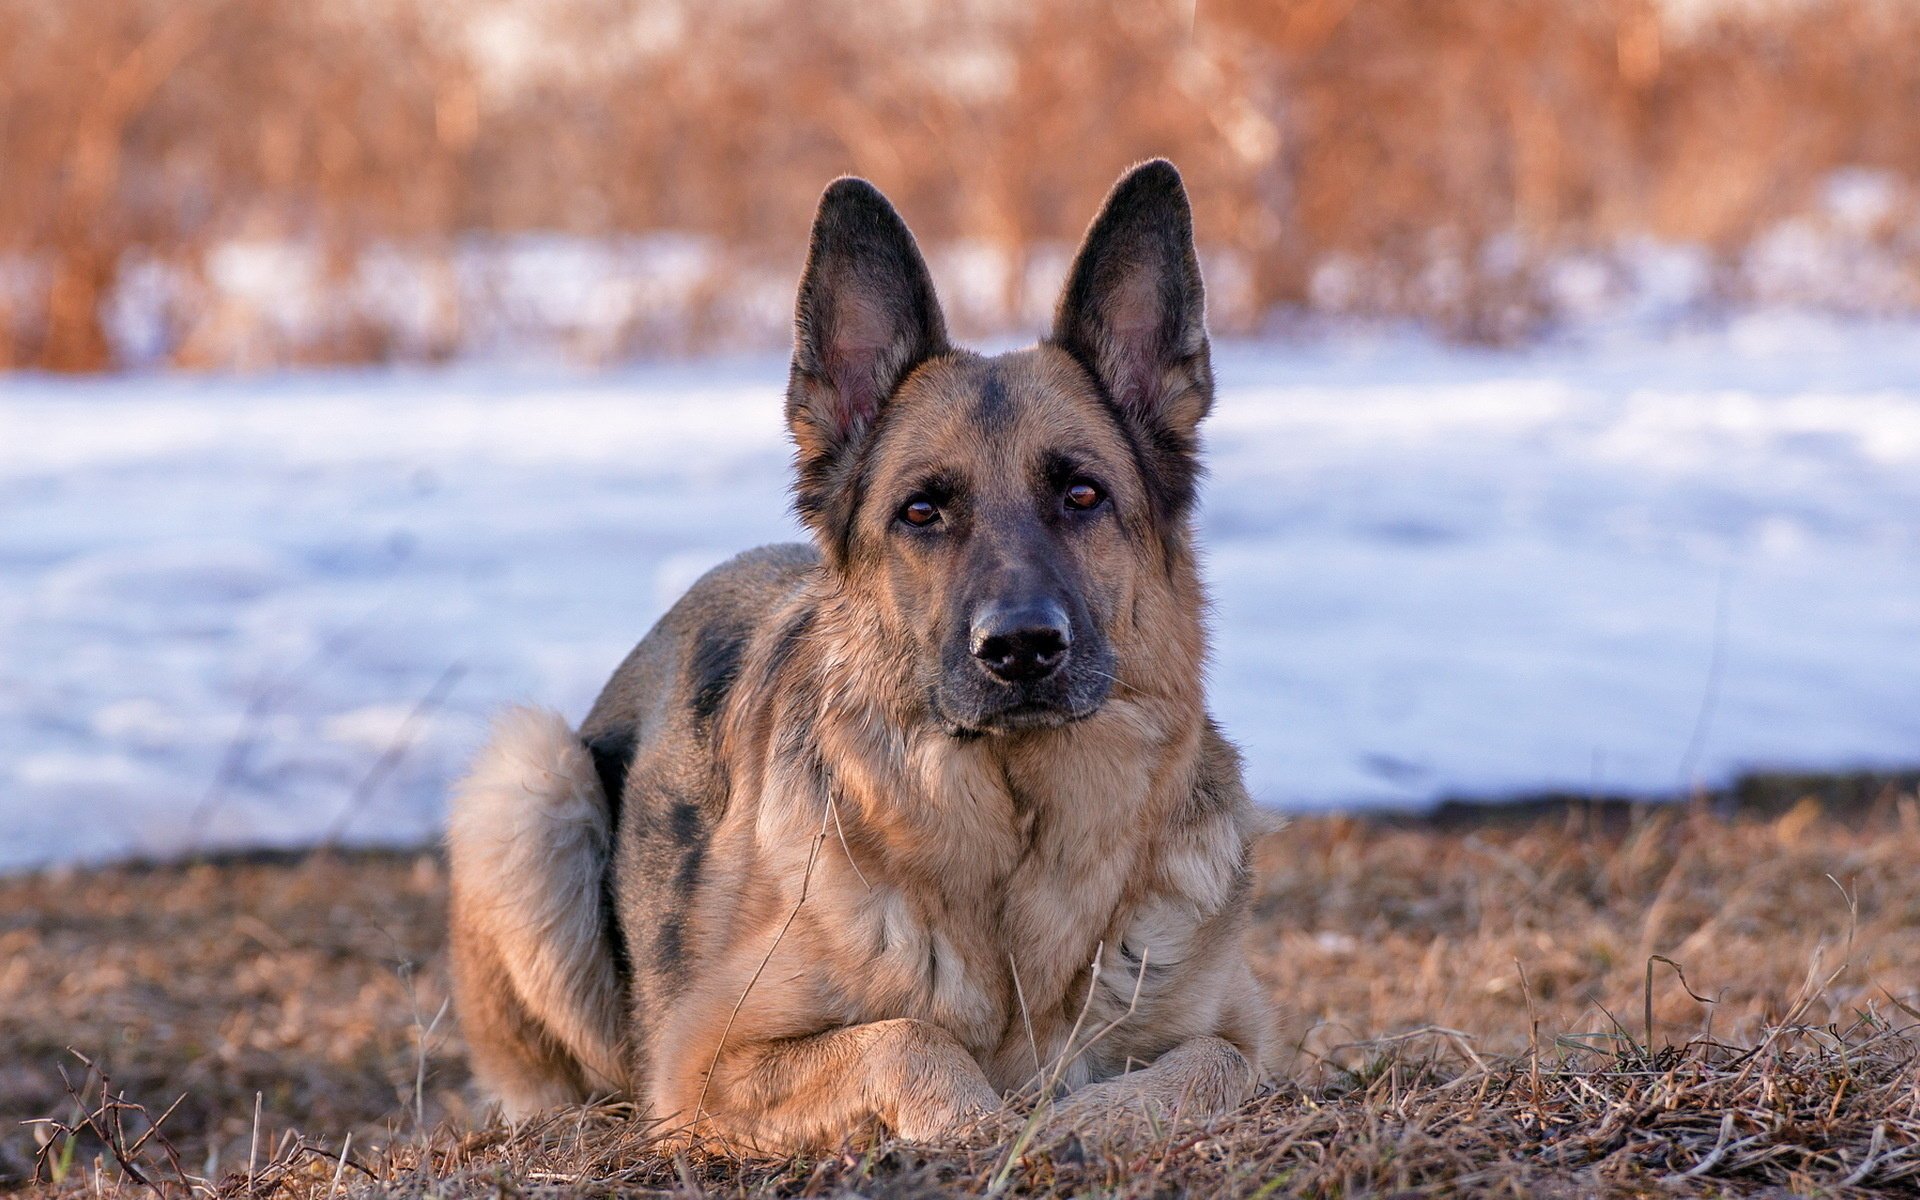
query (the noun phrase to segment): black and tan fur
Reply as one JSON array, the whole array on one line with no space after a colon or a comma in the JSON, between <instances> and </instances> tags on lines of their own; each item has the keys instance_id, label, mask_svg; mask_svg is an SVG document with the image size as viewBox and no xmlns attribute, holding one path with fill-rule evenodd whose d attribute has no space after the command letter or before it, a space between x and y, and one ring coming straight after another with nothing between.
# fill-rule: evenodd
<instances>
[{"instance_id":1,"label":"black and tan fur","mask_svg":"<svg viewBox=\"0 0 1920 1200\"><path fill-rule=\"evenodd\" d=\"M815 544L754 550L709 573L660 621L617 671L576 736L557 715L509 713L453 803L454 953L458 1002L479 1085L514 1115L603 1093L629 1093L668 1128L765 1152L829 1144L872 1122L910 1140L947 1136L994 1116L1021 1090L1061 1092L1064 1119L1134 1113L1200 1119L1246 1100L1267 1063L1270 1011L1242 953L1252 815L1236 757L1204 710L1204 599L1191 545L1198 427L1212 401L1212 377L1188 201L1172 166L1152 161L1119 182L1077 256L1048 341L991 358L953 347L914 238L880 193L861 180L839 180L823 195L799 297L787 413L798 451L797 501Z\"/></svg>"}]
</instances>

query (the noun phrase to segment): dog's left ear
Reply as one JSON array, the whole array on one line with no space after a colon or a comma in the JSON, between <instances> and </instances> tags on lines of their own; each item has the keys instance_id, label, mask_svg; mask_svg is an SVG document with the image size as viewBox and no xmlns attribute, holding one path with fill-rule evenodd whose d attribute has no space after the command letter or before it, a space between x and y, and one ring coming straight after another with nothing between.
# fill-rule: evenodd
<instances>
[{"instance_id":1,"label":"dog's left ear","mask_svg":"<svg viewBox=\"0 0 1920 1200\"><path fill-rule=\"evenodd\" d=\"M949 349L944 321L927 266L908 227L880 191L862 178L842 177L825 189L814 221L809 252L796 303L794 344L785 411L798 453L797 503L801 514L828 542L838 521L831 509L848 491L843 469L894 391L918 364Z\"/></svg>"},{"instance_id":2,"label":"dog's left ear","mask_svg":"<svg viewBox=\"0 0 1920 1200\"><path fill-rule=\"evenodd\" d=\"M1196 429L1211 407L1213 389L1203 285L1195 248L1190 204L1178 171L1163 158L1136 166L1117 183L1079 248L1057 310L1052 338L1093 373L1120 414L1145 436L1144 451L1172 510L1181 511L1191 499L1196 471Z\"/></svg>"}]
</instances>

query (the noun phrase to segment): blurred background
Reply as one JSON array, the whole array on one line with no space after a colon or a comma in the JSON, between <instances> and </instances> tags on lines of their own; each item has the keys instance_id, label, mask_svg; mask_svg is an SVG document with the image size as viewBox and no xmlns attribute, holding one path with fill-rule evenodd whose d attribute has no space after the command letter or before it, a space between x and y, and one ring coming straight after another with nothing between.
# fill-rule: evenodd
<instances>
[{"instance_id":1,"label":"blurred background","mask_svg":"<svg viewBox=\"0 0 1920 1200\"><path fill-rule=\"evenodd\" d=\"M1175 158L1192 184L1213 271L1214 320L1220 332L1256 332L1307 314L1418 318L1452 338L1506 343L1605 308L1792 300L1863 313L1919 307L1920 7L1901 0L1160 0L708 2L701 0L366 0L318 5L282 0L0 0L0 364L56 370L428 360L529 345L593 361L780 344L806 222L823 180L848 170L874 178L948 262L949 303L969 333L1028 326L1049 305L1063 254L1120 166L1154 153Z\"/></svg>"},{"instance_id":2,"label":"blurred background","mask_svg":"<svg viewBox=\"0 0 1920 1200\"><path fill-rule=\"evenodd\" d=\"M1901 0L913 0L340 0L0 0L0 673L0 866L247 843L424 838L447 780L497 704L527 698L581 712L622 652L697 573L755 541L791 536L778 398L792 293L815 197L836 174L866 174L894 199L925 244L955 331L996 345L1041 331L1075 240L1118 172L1150 154L1174 158L1193 192L1222 376L1204 521L1218 610L1214 694L1265 802L1319 808L1545 792L1675 795L1761 767L1830 770L1920 763L1920 470L1920 6Z\"/></svg>"}]
</instances>

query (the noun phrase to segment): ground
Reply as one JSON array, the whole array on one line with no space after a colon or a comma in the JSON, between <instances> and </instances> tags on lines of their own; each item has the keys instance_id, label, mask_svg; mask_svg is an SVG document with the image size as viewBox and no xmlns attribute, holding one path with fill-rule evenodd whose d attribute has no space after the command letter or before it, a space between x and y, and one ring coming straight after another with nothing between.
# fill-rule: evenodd
<instances>
[{"instance_id":1,"label":"ground","mask_svg":"<svg viewBox=\"0 0 1920 1200\"><path fill-rule=\"evenodd\" d=\"M1423 820L1323 816L1301 819L1261 844L1251 948L1259 971L1287 1012L1295 1057L1267 1094L1213 1129L1104 1140L1039 1136L1008 1146L859 1146L818 1158L772 1163L660 1157L646 1147L646 1126L620 1105L565 1112L516 1130L487 1126L467 1099L457 1023L446 1010L443 862L433 853L318 853L48 872L0 879L0 1189L25 1183L66 1196L147 1194L129 1172L176 1196L192 1181L225 1196L639 1194L928 1196L960 1191L1021 1195L1829 1195L1920 1192L1920 866L1920 803L1911 780L1814 786L1789 782L1665 808L1545 804L1503 811L1451 810Z\"/></svg>"}]
</instances>

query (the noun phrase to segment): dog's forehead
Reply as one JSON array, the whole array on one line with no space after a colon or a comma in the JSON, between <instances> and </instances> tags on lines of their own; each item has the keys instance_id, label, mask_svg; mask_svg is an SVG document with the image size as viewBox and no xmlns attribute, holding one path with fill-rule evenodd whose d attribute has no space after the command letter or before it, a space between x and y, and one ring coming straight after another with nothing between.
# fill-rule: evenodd
<instances>
[{"instance_id":1,"label":"dog's forehead","mask_svg":"<svg viewBox=\"0 0 1920 1200\"><path fill-rule=\"evenodd\" d=\"M1066 448L1103 456L1126 453L1124 439L1086 372L1064 350L1045 345L993 356L958 355L929 363L913 376L896 400L902 407L898 420L890 422L883 458L903 464L930 455L982 462L992 458L1014 467L1049 451Z\"/></svg>"}]
</instances>

